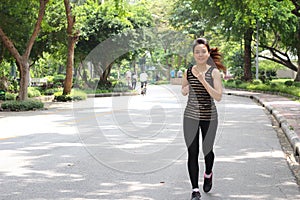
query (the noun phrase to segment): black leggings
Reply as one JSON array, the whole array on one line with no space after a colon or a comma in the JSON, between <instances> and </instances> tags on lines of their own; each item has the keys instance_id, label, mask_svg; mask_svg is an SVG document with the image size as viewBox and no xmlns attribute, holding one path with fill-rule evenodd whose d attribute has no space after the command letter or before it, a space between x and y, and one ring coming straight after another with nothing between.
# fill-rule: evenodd
<instances>
[{"instance_id":1,"label":"black leggings","mask_svg":"<svg viewBox=\"0 0 300 200\"><path fill-rule=\"evenodd\" d=\"M190 118L184 117L184 122L183 124L185 141L188 149L188 169L191 182L193 188L199 188L198 184L199 174L199 164L198 160L199 152L199 128L201 129L202 141L202 148L205 161L205 174L211 174L214 162L214 158L213 147L217 129L218 123L217 119L212 121L196 120Z\"/></svg>"}]
</instances>

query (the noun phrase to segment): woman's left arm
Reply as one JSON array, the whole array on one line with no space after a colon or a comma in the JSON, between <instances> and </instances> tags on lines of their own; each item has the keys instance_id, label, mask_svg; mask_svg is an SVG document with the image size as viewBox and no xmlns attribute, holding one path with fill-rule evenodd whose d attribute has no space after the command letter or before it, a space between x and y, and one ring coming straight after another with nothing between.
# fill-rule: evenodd
<instances>
[{"instance_id":1,"label":"woman's left arm","mask_svg":"<svg viewBox=\"0 0 300 200\"><path fill-rule=\"evenodd\" d=\"M216 101L220 101L222 97L222 84L220 71L218 69L214 69L212 72L212 75L214 86L213 88L205 79L203 75L198 76L199 81L202 83L205 88L212 98L216 100Z\"/></svg>"}]
</instances>

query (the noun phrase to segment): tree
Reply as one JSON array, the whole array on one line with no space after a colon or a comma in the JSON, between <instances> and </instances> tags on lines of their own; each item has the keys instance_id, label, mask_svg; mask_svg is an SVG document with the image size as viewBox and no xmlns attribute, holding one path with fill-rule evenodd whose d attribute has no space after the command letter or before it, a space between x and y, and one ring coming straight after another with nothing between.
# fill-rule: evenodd
<instances>
[{"instance_id":1,"label":"tree","mask_svg":"<svg viewBox=\"0 0 300 200\"><path fill-rule=\"evenodd\" d=\"M210 35L214 35L214 32L224 35L222 36L228 40L240 41L244 39L244 74L243 79L249 82L252 78L251 67L251 45L255 19L251 7L248 5L252 2L249 0L245 1L237 0L187 0L183 1L178 1L175 5L172 20L173 26L180 30L181 29L186 30L190 33L193 33L197 37L204 36L210 39Z\"/></svg>"},{"instance_id":2,"label":"tree","mask_svg":"<svg viewBox=\"0 0 300 200\"><path fill-rule=\"evenodd\" d=\"M34 77L52 76L58 73L64 73L65 71L67 48L66 25L67 23L64 4L60 1L49 1L45 13L41 26L41 30L38 37L32 50L31 58L34 63L31 67L31 75Z\"/></svg>"},{"instance_id":3,"label":"tree","mask_svg":"<svg viewBox=\"0 0 300 200\"><path fill-rule=\"evenodd\" d=\"M103 4L99 5L92 2L87 2L85 9L90 12L89 18L85 19L82 18L84 25L82 29L82 33L78 42L76 51L77 59L81 59L78 61L82 63L82 59L99 45L107 43L106 50L103 51L99 49L98 55L98 59L91 59L91 61L97 74L100 79L100 84L108 84L108 78L114 63L121 62L122 59L134 60L139 51L126 52L118 53L126 49L134 49L134 45L141 42L138 37L138 32L142 30L143 28L152 26L152 19L151 15L145 6L145 2L141 1L134 4L129 4L125 2L119 2L119 7L116 6L116 2L112 1L107 1ZM112 46L115 46L116 50L111 50ZM107 54L108 52L114 52L108 55ZM123 10L120 10L122 6Z\"/></svg>"},{"instance_id":4,"label":"tree","mask_svg":"<svg viewBox=\"0 0 300 200\"><path fill-rule=\"evenodd\" d=\"M300 37L300 16L299 12L300 8L300 4L299 1L291 0L282 1L278 0L274 0L269 4L272 9L267 19L262 26L262 33L260 39L260 47L269 51L271 56L264 55L260 55L260 57L267 59L280 64L298 73L296 75L294 81L300 81L300 43L299 45ZM296 56L297 60L297 64L294 64L293 60L290 56ZM269 26L263 25L265 24Z\"/></svg>"},{"instance_id":5,"label":"tree","mask_svg":"<svg viewBox=\"0 0 300 200\"><path fill-rule=\"evenodd\" d=\"M0 38L1 38L4 45L5 46L16 61L20 75L20 85L19 98L20 100L24 100L28 98L28 87L29 79L30 63L29 59L32 48L36 38L37 38L41 25L43 17L45 13L46 5L47 4L49 0L39 0L39 10L37 20L34 29L26 46L25 51L23 55L21 55L15 46L13 41L7 36L1 27L0 28Z\"/></svg>"},{"instance_id":6,"label":"tree","mask_svg":"<svg viewBox=\"0 0 300 200\"><path fill-rule=\"evenodd\" d=\"M291 0L280 1L276 0L262 1L257 0L245 1L238 1L224 0L212 2L211 0L210 5L217 5L220 11L220 15L222 31L233 39L241 40L239 36L243 35L244 45L244 75L243 79L248 81L252 79L251 66L251 45L254 40L255 42L254 35L256 35L257 26L259 26L259 46L270 51L272 55L272 57L261 55L260 56L281 64L295 71L298 71L295 81L300 80L300 75L299 71L300 61L298 60L297 68L290 57L291 54L296 55L299 59L300 53L300 47L299 43L300 37L299 1ZM199 3L204 1L195 0Z\"/></svg>"},{"instance_id":7,"label":"tree","mask_svg":"<svg viewBox=\"0 0 300 200\"><path fill-rule=\"evenodd\" d=\"M72 7L70 1L68 0L64 0L65 9L66 13L67 21L67 28L68 48L67 58L66 69L66 78L65 76L64 86L63 95L67 95L71 93L73 76L74 56L75 44L79 37L79 30L74 30L75 22L75 16L72 11Z\"/></svg>"},{"instance_id":8,"label":"tree","mask_svg":"<svg viewBox=\"0 0 300 200\"><path fill-rule=\"evenodd\" d=\"M300 2L296 0L290 0L293 4L295 8L291 11L292 13L298 17L300 17Z\"/></svg>"},{"instance_id":9,"label":"tree","mask_svg":"<svg viewBox=\"0 0 300 200\"><path fill-rule=\"evenodd\" d=\"M206 12L205 12L201 12L203 11L196 8L194 8L193 3L191 0L185 0L183 1L176 1L174 5L173 4L174 9L171 12L169 19L172 26L179 31L181 31L185 34L191 34L195 38L199 37L204 36L205 32L206 30L207 32L208 22L209 18L206 16L204 16ZM212 12L207 12L208 13L210 14Z\"/></svg>"}]
</instances>

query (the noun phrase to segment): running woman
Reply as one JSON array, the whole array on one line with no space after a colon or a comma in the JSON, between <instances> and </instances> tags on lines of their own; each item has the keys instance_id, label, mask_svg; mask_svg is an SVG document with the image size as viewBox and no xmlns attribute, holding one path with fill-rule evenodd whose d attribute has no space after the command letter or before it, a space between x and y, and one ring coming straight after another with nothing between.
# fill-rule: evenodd
<instances>
[{"instance_id":1,"label":"running woman","mask_svg":"<svg viewBox=\"0 0 300 200\"><path fill-rule=\"evenodd\" d=\"M199 200L201 196L198 183L199 177L199 164L198 160L199 154L199 132L201 129L202 143L202 147L205 163L205 171L204 176L203 191L207 193L211 190L212 184L213 172L212 172L215 156L213 151L213 147L218 125L218 115L216 106L213 100L220 101L222 97L222 86L220 69L225 72L226 70L225 66L221 63L221 55L219 52L218 48L210 48L206 38L199 38L194 41L193 48L193 54L196 64L188 68L184 75L182 83L182 89L181 91L184 96L188 94L188 101L184 113L183 128L185 141L188 151L188 159L187 163L189 175L192 187L192 200Z\"/></svg>"}]
</instances>

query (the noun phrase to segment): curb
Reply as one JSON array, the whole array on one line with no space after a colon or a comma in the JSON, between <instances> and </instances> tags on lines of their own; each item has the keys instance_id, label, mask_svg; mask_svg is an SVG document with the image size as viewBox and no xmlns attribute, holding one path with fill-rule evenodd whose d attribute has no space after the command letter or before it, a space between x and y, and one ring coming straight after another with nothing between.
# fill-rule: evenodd
<instances>
[{"instance_id":1,"label":"curb","mask_svg":"<svg viewBox=\"0 0 300 200\"><path fill-rule=\"evenodd\" d=\"M300 139L293 129L292 131L290 128L291 127L284 116L278 111L276 109L269 105L265 105L265 104L257 95L245 94L236 94L233 92L224 92L225 94L230 95L238 96L242 97L246 97L254 100L267 109L271 115L273 115L276 120L279 124L279 126L282 130L288 139L293 149L294 155L294 156L298 158L300 155Z\"/></svg>"},{"instance_id":2,"label":"curb","mask_svg":"<svg viewBox=\"0 0 300 200\"><path fill-rule=\"evenodd\" d=\"M137 92L125 92L123 93L105 93L91 94L87 94L88 99L89 98L102 97L108 97L123 96L130 96L139 95L139 93Z\"/></svg>"}]
</instances>

